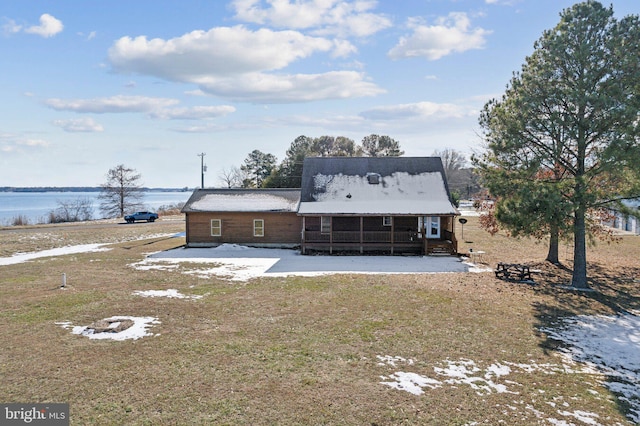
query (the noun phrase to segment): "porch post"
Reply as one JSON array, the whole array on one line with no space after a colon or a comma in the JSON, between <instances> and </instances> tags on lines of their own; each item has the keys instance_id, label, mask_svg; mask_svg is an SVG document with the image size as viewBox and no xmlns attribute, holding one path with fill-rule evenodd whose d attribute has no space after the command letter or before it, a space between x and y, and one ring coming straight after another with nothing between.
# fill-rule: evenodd
<instances>
[{"instance_id":1,"label":"porch post","mask_svg":"<svg viewBox=\"0 0 640 426\"><path fill-rule=\"evenodd\" d=\"M391 245L390 249L391 255L394 255L394 245L395 225L395 218L393 215L391 218L391 226L390 245Z\"/></svg>"},{"instance_id":2,"label":"porch post","mask_svg":"<svg viewBox=\"0 0 640 426\"><path fill-rule=\"evenodd\" d=\"M189 213L187 212L185 212L185 224L186 222L185 231L185 238L186 246L189 247L190 241L190 225L189 227L190 222L189 217Z\"/></svg>"},{"instance_id":3,"label":"porch post","mask_svg":"<svg viewBox=\"0 0 640 426\"><path fill-rule=\"evenodd\" d=\"M458 254L458 243L457 238L455 232L455 220L456 216L452 216L450 217L451 223L451 229L452 239L454 254Z\"/></svg>"},{"instance_id":4,"label":"porch post","mask_svg":"<svg viewBox=\"0 0 640 426\"><path fill-rule=\"evenodd\" d=\"M330 234L330 239L329 244L330 242L330 248L329 253L332 254L333 252L333 216L330 216L330 231L329 236Z\"/></svg>"},{"instance_id":5,"label":"porch post","mask_svg":"<svg viewBox=\"0 0 640 426\"><path fill-rule=\"evenodd\" d=\"M423 245L422 249L423 251L422 255L428 255L428 240L427 236L425 220L423 219L422 224L422 228L418 231L421 232L423 241ZM423 218L426 218L426 216L423 216Z\"/></svg>"},{"instance_id":6,"label":"porch post","mask_svg":"<svg viewBox=\"0 0 640 426\"><path fill-rule=\"evenodd\" d=\"M363 216L360 216L360 234L359 238L360 242L360 254L363 254Z\"/></svg>"},{"instance_id":7,"label":"porch post","mask_svg":"<svg viewBox=\"0 0 640 426\"><path fill-rule=\"evenodd\" d=\"M302 254L306 254L305 240L306 236L305 233L306 235L305 229L306 231L306 218L304 215L302 218L301 243L301 248Z\"/></svg>"}]
</instances>

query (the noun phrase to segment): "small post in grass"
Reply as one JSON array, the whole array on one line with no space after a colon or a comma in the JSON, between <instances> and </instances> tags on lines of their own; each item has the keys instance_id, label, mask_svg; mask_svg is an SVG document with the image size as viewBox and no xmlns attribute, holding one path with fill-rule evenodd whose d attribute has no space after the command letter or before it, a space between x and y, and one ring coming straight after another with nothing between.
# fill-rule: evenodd
<instances>
[{"instance_id":1,"label":"small post in grass","mask_svg":"<svg viewBox=\"0 0 640 426\"><path fill-rule=\"evenodd\" d=\"M67 280L66 273L63 273L62 276L62 280L61 289L65 289L66 287L66 282Z\"/></svg>"},{"instance_id":2,"label":"small post in grass","mask_svg":"<svg viewBox=\"0 0 640 426\"><path fill-rule=\"evenodd\" d=\"M458 219L461 224L461 238L464 242L464 224L467 223L467 219L462 217Z\"/></svg>"}]
</instances>

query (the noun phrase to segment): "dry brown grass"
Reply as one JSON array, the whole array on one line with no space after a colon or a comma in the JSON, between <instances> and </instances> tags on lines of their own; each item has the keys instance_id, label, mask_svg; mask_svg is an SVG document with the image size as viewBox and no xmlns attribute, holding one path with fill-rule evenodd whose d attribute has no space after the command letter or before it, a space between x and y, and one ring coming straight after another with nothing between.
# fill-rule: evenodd
<instances>
[{"instance_id":1,"label":"dry brown grass","mask_svg":"<svg viewBox=\"0 0 640 426\"><path fill-rule=\"evenodd\" d=\"M184 238L133 239L137 232L151 236L184 230L180 221L105 228L75 227L39 227L14 233L0 232L3 257L14 252L84 243L126 241L112 245L110 251L63 256L0 267L0 327L3 341L0 353L0 402L69 402L72 424L353 424L362 425L499 423L528 425L543 423L527 405L549 417L562 418L548 402L569 403L571 409L597 413L602 424L625 423L623 411L593 377L576 374L511 374L517 394L479 394L468 386L444 386L417 396L381 385L381 377L400 370L433 376L433 368L448 360L471 359L484 368L495 362L560 364L554 345L536 330L561 316L579 313L610 313L639 308L638 274L639 237L627 237L617 246L600 246L589 251L591 284L597 293L576 293L555 288L556 283L567 283L568 271L540 263L546 253L545 245L484 234L473 217L466 226L461 252L472 248L486 251L485 261L494 267L497 261L522 262L539 265L535 286L501 282L491 274L348 275L256 279L245 283L199 278L172 271L141 271L128 266L152 252L183 245ZM84 326L115 315L156 317L162 322L151 329L160 335L133 341L98 341L75 335L54 323L62 320ZM169 289L206 296L198 300L147 298L132 295L133 290ZM394 368L379 365L378 354L415 359L415 363ZM67 290L59 289L61 273L67 273ZM47 234L45 242L35 236Z\"/></svg>"}]
</instances>

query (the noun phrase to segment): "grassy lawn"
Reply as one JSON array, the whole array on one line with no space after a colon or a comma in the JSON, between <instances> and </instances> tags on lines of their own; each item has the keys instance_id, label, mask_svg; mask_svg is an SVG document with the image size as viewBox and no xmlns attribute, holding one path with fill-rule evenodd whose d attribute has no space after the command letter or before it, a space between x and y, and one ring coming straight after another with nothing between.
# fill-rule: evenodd
<instances>
[{"instance_id":1,"label":"grassy lawn","mask_svg":"<svg viewBox=\"0 0 640 426\"><path fill-rule=\"evenodd\" d=\"M511 425L550 424L550 418L581 425L580 412L596 413L598 424L626 424L625 407L600 383L597 375L564 368L555 343L537 329L554 324L558 318L578 314L611 314L640 307L639 275L640 237L630 236L613 245L601 244L589 250L591 285L598 292L578 294L555 287L569 282L570 270L545 265L546 244L488 235L477 228L477 218L470 218L458 251L483 250L488 267L500 261L530 263L536 270L536 285L506 283L495 279L493 273L394 275L335 275L316 277L263 278L242 282L184 275L180 269L141 271L130 266L150 253L181 246L185 238L169 238L165 235L183 231L182 221L168 221L103 230L85 226L40 228L0 233L1 256L74 244L109 243L108 251L45 258L0 267L0 325L3 346L0 352L0 402L69 402L72 424L239 424L268 425L287 424L422 425L507 424ZM126 341L94 340L70 332L56 323L66 321L79 326L117 315L153 317L160 321L147 330L154 335ZM434 378L439 384L416 395L390 386L399 372ZM137 290L158 290L175 289L186 295L202 295L200 299L147 298L132 294ZM456 381L454 371L462 370L483 380ZM563 245L561 259L570 268L570 252ZM495 374L496 367L509 365L509 375ZM67 289L60 289L61 273L67 273Z\"/></svg>"}]
</instances>

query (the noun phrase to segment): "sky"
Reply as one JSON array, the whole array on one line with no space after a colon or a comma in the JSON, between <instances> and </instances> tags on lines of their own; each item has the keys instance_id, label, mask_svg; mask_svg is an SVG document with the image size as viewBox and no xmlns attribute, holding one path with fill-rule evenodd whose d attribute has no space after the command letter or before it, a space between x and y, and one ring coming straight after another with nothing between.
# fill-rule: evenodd
<instances>
[{"instance_id":1,"label":"sky","mask_svg":"<svg viewBox=\"0 0 640 426\"><path fill-rule=\"evenodd\" d=\"M66 0L8 0L0 3L0 91L0 187L49 186L96 186L105 182L108 170L122 163L141 174L141 184L150 187L198 187L201 182L201 152L207 167L205 187L222 186L221 173L240 166L253 149L272 154L280 161L297 136L346 136L358 143L369 134L387 135L398 141L406 156L427 156L444 149L454 149L468 156L483 149L477 115L488 100L501 96L514 71L518 71L544 31L557 25L560 12L576 2L564 0L197 0L172 1L156 0L85 2ZM616 17L640 13L638 0L614 0L602 2L613 7Z\"/></svg>"}]
</instances>

